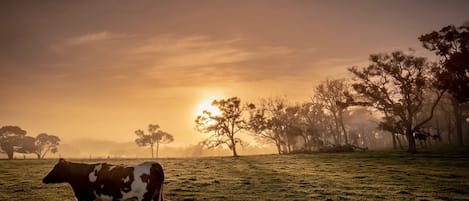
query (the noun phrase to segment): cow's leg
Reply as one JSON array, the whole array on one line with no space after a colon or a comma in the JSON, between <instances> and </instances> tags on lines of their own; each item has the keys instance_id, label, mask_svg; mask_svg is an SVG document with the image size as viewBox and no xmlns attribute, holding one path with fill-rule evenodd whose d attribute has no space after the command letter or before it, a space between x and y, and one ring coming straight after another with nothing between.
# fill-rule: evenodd
<instances>
[{"instance_id":1,"label":"cow's leg","mask_svg":"<svg viewBox=\"0 0 469 201\"><path fill-rule=\"evenodd\" d=\"M159 191L154 193L156 194L154 195L152 200L155 201L162 201L164 200L163 195L163 184L162 182L159 188Z\"/></svg>"}]
</instances>

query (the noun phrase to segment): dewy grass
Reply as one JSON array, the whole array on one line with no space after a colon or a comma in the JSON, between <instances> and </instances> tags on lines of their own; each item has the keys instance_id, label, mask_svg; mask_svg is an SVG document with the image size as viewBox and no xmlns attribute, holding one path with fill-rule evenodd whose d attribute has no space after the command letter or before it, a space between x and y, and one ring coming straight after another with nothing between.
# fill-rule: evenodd
<instances>
[{"instance_id":1,"label":"dewy grass","mask_svg":"<svg viewBox=\"0 0 469 201\"><path fill-rule=\"evenodd\" d=\"M468 155L427 153L412 155L395 152L370 152L355 153L296 155L271 155L245 156L237 158L223 157L167 159L158 159L164 168L166 176L164 191L167 200L329 200L469 200L469 159ZM74 200L73 192L67 184L48 185L42 184L41 180L53 166L57 160L1 160L0 165L0 200ZM141 159L111 160L70 160L77 162L105 162L117 164L137 164L145 160Z\"/></svg>"}]
</instances>

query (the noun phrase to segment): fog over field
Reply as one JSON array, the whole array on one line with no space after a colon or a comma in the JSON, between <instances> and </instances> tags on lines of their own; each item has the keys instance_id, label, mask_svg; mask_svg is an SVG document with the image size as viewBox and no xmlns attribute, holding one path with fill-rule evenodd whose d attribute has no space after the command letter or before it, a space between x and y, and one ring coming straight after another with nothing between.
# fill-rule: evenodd
<instances>
[{"instance_id":1,"label":"fog over field","mask_svg":"<svg viewBox=\"0 0 469 201\"><path fill-rule=\"evenodd\" d=\"M122 200L161 201L162 195L169 201L191 200L469 200L469 1L465 0L237 0L156 0L148 1L102 0L98 1L4 0L0 5L0 201L53 200Z\"/></svg>"},{"instance_id":2,"label":"fog over field","mask_svg":"<svg viewBox=\"0 0 469 201\"><path fill-rule=\"evenodd\" d=\"M369 65L369 54L415 49L415 55L428 57L430 61L439 59L434 53L422 47L419 36L452 24L460 25L469 19L467 1L399 1L379 2L366 0L354 1L299 1L290 2L280 1L199 1L195 2L175 1L128 2L114 1L81 2L25 1L6 1L1 3L1 27L0 66L2 99L0 106L0 126L19 126L31 136L45 133L61 137L61 155L73 157L102 156L142 156L141 150L130 145L135 139L134 131L155 123L175 137L172 143L161 147L163 156L180 156L181 151L165 152L170 147L180 150L196 145L208 136L196 131L194 121L212 100L240 97L242 103L255 102L271 97L286 97L290 105L308 103L316 93L315 88L327 79L349 79L353 76L346 68ZM252 146L258 143L253 139L246 139Z\"/></svg>"}]
</instances>

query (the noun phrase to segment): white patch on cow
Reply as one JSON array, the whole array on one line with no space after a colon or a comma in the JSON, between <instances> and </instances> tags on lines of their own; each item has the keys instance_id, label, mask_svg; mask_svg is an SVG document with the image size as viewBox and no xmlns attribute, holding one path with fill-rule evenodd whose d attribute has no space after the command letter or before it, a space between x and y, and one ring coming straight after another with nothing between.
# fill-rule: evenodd
<instances>
[{"instance_id":1,"label":"white patch on cow","mask_svg":"<svg viewBox=\"0 0 469 201\"><path fill-rule=\"evenodd\" d=\"M131 191L127 193L122 191L121 190L122 196L123 194L122 200L124 200L132 198L137 198L138 200L142 200L144 195L147 190L147 183L143 182L141 175L145 174L150 175L150 170L152 166L155 163L151 162L145 162L137 166L134 166L134 170L133 173L134 179L132 183L131 184Z\"/></svg>"},{"instance_id":2,"label":"white patch on cow","mask_svg":"<svg viewBox=\"0 0 469 201\"><path fill-rule=\"evenodd\" d=\"M101 187L102 190L104 188L104 184L102 184Z\"/></svg>"},{"instance_id":3,"label":"white patch on cow","mask_svg":"<svg viewBox=\"0 0 469 201\"><path fill-rule=\"evenodd\" d=\"M105 194L98 195L95 191L94 193L96 197L95 201L112 201L113 199L113 197L108 195L103 195Z\"/></svg>"},{"instance_id":4,"label":"white patch on cow","mask_svg":"<svg viewBox=\"0 0 469 201\"><path fill-rule=\"evenodd\" d=\"M98 164L100 165L95 166L94 170L89 174L89 181L93 183L97 180L97 173L101 170L102 166L102 164Z\"/></svg>"},{"instance_id":5,"label":"white patch on cow","mask_svg":"<svg viewBox=\"0 0 469 201\"><path fill-rule=\"evenodd\" d=\"M109 172L110 171L116 167L117 166L110 166L109 168Z\"/></svg>"},{"instance_id":6,"label":"white patch on cow","mask_svg":"<svg viewBox=\"0 0 469 201\"><path fill-rule=\"evenodd\" d=\"M127 183L130 179L130 177L128 175L127 177L122 179L124 183Z\"/></svg>"}]
</instances>

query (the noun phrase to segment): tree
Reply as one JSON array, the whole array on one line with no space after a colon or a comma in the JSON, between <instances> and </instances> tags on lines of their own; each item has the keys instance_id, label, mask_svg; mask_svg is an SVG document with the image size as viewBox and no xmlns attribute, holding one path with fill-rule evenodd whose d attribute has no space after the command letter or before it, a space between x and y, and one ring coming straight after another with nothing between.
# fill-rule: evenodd
<instances>
[{"instance_id":1,"label":"tree","mask_svg":"<svg viewBox=\"0 0 469 201\"><path fill-rule=\"evenodd\" d=\"M35 139L35 143L36 149L33 153L37 155L38 159L44 159L45 155L49 152L53 153L57 153L58 152L58 148L57 146L59 145L60 139L59 137L54 135L50 135L46 133L40 133Z\"/></svg>"},{"instance_id":2,"label":"tree","mask_svg":"<svg viewBox=\"0 0 469 201\"><path fill-rule=\"evenodd\" d=\"M6 153L8 157L9 160L13 159L13 155L20 147L21 143L21 139L26 135L26 131L17 126L3 126L0 130L0 152L2 153Z\"/></svg>"},{"instance_id":3,"label":"tree","mask_svg":"<svg viewBox=\"0 0 469 201\"><path fill-rule=\"evenodd\" d=\"M315 98L319 103L323 105L326 110L330 113L334 120L335 126L336 131L335 144L341 144L341 137L343 134L345 144L348 144L348 138L344 123L343 118L344 113L347 108L350 101L349 88L348 83L343 79L330 80L328 79L316 87L315 92Z\"/></svg>"},{"instance_id":4,"label":"tree","mask_svg":"<svg viewBox=\"0 0 469 201\"><path fill-rule=\"evenodd\" d=\"M311 102L305 103L301 105L299 113L299 121L300 127L303 131L302 134L305 144L305 150L311 151L314 145L317 149L321 149L328 141L327 140L329 131L328 127L332 127L333 123L332 117L326 114L326 110L323 105L317 102L313 97Z\"/></svg>"},{"instance_id":5,"label":"tree","mask_svg":"<svg viewBox=\"0 0 469 201\"><path fill-rule=\"evenodd\" d=\"M419 38L425 48L435 53L440 59L441 69L437 75L438 83L438 87L442 89L446 89L452 96L453 113L455 117L456 131L458 139L458 145L463 146L463 140L462 127L464 119L462 113L461 104L469 102L469 22L468 22L458 27L451 25L444 27L440 30L425 34L419 37Z\"/></svg>"},{"instance_id":6,"label":"tree","mask_svg":"<svg viewBox=\"0 0 469 201\"><path fill-rule=\"evenodd\" d=\"M278 126L276 127L280 128L280 133L282 134L283 140L285 143L284 145L286 148L285 152L290 153L295 150L297 150L297 140L296 142L297 137L302 137L302 131L300 127L299 110L300 110L299 106L289 106L285 108L284 112L280 114L278 118L276 119Z\"/></svg>"},{"instance_id":7,"label":"tree","mask_svg":"<svg viewBox=\"0 0 469 201\"><path fill-rule=\"evenodd\" d=\"M432 83L432 76L435 71L436 65L428 62L426 58L414 56L410 54L406 54L401 51L396 51L389 54L372 54L370 57L371 64L367 67L360 69L356 67L349 68L349 71L353 73L355 81L353 87L357 93L363 96L365 104L372 107L393 118L398 125L402 125L409 144L407 152L416 153L416 148L414 132L421 128L424 124L432 119L434 110L439 101L444 93L444 90L434 90L435 96L428 95L424 94L425 90L429 90L434 89ZM422 110L425 101L431 102L431 110ZM426 117L417 120L418 115Z\"/></svg>"},{"instance_id":8,"label":"tree","mask_svg":"<svg viewBox=\"0 0 469 201\"><path fill-rule=\"evenodd\" d=\"M197 130L202 133L211 133L211 136L204 141L205 146L209 148L213 148L222 145L227 145L232 152L234 157L238 156L236 149L236 144L242 144L243 143L241 139L237 137L237 134L244 130L248 129L246 121L243 116L243 112L248 108L241 106L241 100L237 97L232 97L227 99L215 100L211 104L216 107L220 110L221 114L219 115L212 114L211 112L205 110L202 115L197 116L195 120Z\"/></svg>"},{"instance_id":9,"label":"tree","mask_svg":"<svg viewBox=\"0 0 469 201\"><path fill-rule=\"evenodd\" d=\"M46 133L40 133L36 138L28 136L23 137L21 140L20 147L17 151L17 152L22 153L27 153L27 154L31 153L36 155L38 159L44 159L46 154L50 152L53 153L57 153L58 151L58 147L60 140L60 138L54 135L50 135Z\"/></svg>"},{"instance_id":10,"label":"tree","mask_svg":"<svg viewBox=\"0 0 469 201\"><path fill-rule=\"evenodd\" d=\"M250 116L248 126L258 141L262 143L272 143L277 147L278 154L282 154L282 146L286 145L286 128L285 121L283 121L283 116L287 107L287 99L280 97L273 97L261 100L257 107L253 103L250 108ZM287 150L283 150L283 152L287 152Z\"/></svg>"},{"instance_id":11,"label":"tree","mask_svg":"<svg viewBox=\"0 0 469 201\"><path fill-rule=\"evenodd\" d=\"M150 146L151 150L152 158L154 158L154 146L156 142L156 156L158 159L159 153L159 145L162 144L166 144L170 143L174 141L174 137L170 134L166 132L161 130L159 125L155 124L149 124L148 129L148 134L147 134L142 130L136 130L135 133L138 137L135 141L138 146Z\"/></svg>"}]
</instances>

